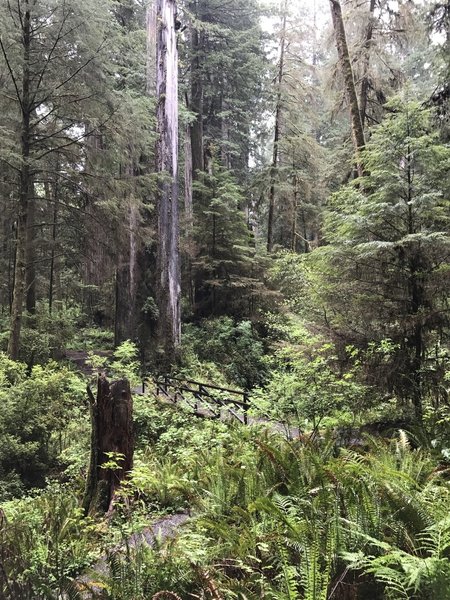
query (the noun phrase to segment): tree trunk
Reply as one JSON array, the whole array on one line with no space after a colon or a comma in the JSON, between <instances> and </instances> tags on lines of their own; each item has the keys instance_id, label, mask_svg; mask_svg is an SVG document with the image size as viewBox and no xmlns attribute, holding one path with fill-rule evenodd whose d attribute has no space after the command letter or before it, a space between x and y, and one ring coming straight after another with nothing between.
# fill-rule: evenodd
<instances>
[{"instance_id":1,"label":"tree trunk","mask_svg":"<svg viewBox=\"0 0 450 600\"><path fill-rule=\"evenodd\" d=\"M101 511L105 512L111 510L116 490L132 468L134 447L133 426L133 405L129 382L123 379L109 384L104 374L98 378L97 396L96 400L88 386L88 391L91 419L91 453L83 506L85 514L94 511ZM116 463L116 466L104 466L108 463Z\"/></svg>"},{"instance_id":2,"label":"tree trunk","mask_svg":"<svg viewBox=\"0 0 450 600\"><path fill-rule=\"evenodd\" d=\"M115 319L115 338L114 342L116 346L128 339L136 339L137 313L137 300L140 270L138 265L139 241L138 229L139 225L139 209L131 196L128 200L128 208L127 213L128 225L125 232L124 239L120 244L122 248L119 255L118 265L116 270ZM129 178L133 177L134 171L132 167L128 167L127 174Z\"/></svg>"},{"instance_id":3,"label":"tree trunk","mask_svg":"<svg viewBox=\"0 0 450 600\"><path fill-rule=\"evenodd\" d=\"M422 387L422 372L425 349L422 320L422 313L425 305L424 296L423 276L424 266L420 257L420 252L414 252L409 261L409 274L410 314L413 325L413 332L407 336L408 347L412 355L410 359L410 373L412 388L412 397L416 419L420 425L423 418ZM413 204L414 204L413 179L413 155L408 145L408 151L406 159L407 185L407 195L406 200L408 220L408 234L412 236L417 233ZM411 133L408 126L408 135Z\"/></svg>"},{"instance_id":4,"label":"tree trunk","mask_svg":"<svg viewBox=\"0 0 450 600\"><path fill-rule=\"evenodd\" d=\"M26 10L23 16L23 61L21 102L22 112L21 137L21 161L17 229L15 277L12 302L10 332L8 344L8 354L14 361L18 359L20 347L20 337L23 315L23 308L26 280L26 261L27 225L32 176L29 163L30 153L31 131L30 125L31 113L30 74L31 19L28 0L26 0Z\"/></svg>"},{"instance_id":5,"label":"tree trunk","mask_svg":"<svg viewBox=\"0 0 450 600\"><path fill-rule=\"evenodd\" d=\"M267 252L271 254L273 247L273 232L275 205L275 182L277 173L278 159L278 151L280 132L280 126L282 106L282 85L284 74L284 65L286 42L287 1L285 0L283 12L280 45L280 56L277 81L277 95L275 115L275 122L272 161L270 173L269 203L268 222L267 245Z\"/></svg>"},{"instance_id":6,"label":"tree trunk","mask_svg":"<svg viewBox=\"0 0 450 600\"><path fill-rule=\"evenodd\" d=\"M49 314L52 314L55 296L58 300L60 288L59 283L59 271L57 263L56 254L58 227L59 210L58 195L58 182L56 178L53 187L53 216L51 240L51 252L50 265L49 282L48 305ZM51 182L47 181L44 184L46 199L49 206L51 204L52 198L50 183Z\"/></svg>"},{"instance_id":7,"label":"tree trunk","mask_svg":"<svg viewBox=\"0 0 450 600\"><path fill-rule=\"evenodd\" d=\"M193 309L194 303L194 283L192 271L192 260L194 256L194 246L193 227L194 223L193 206L193 181L192 158L192 152L190 132L190 126L187 124L185 134L185 184L184 207L184 244L186 257L187 286L190 305Z\"/></svg>"},{"instance_id":8,"label":"tree trunk","mask_svg":"<svg viewBox=\"0 0 450 600\"><path fill-rule=\"evenodd\" d=\"M157 0L157 97L158 101L157 118L157 127L158 139L156 149L157 172L160 176L157 210L158 222L157 276L159 316L157 336L159 344L164 350L166 362L171 362L181 341L180 294L179 227L178 204L178 58L175 27L176 15L176 0Z\"/></svg>"},{"instance_id":9,"label":"tree trunk","mask_svg":"<svg viewBox=\"0 0 450 600\"><path fill-rule=\"evenodd\" d=\"M35 206L36 200L34 192L34 184L31 182L30 194L33 196L32 200L28 202L27 221L26 250L25 252L26 256L26 309L30 315L34 315L36 311L36 240L35 215L36 211Z\"/></svg>"},{"instance_id":10,"label":"tree trunk","mask_svg":"<svg viewBox=\"0 0 450 600\"><path fill-rule=\"evenodd\" d=\"M365 142L363 127L358 101L353 73L348 47L341 7L339 0L330 0L330 4L333 24L334 28L337 51L344 80L346 93L349 105L351 119L352 135L355 152L358 175L363 175L363 167L361 162L360 153L364 148Z\"/></svg>"},{"instance_id":11,"label":"tree trunk","mask_svg":"<svg viewBox=\"0 0 450 600\"><path fill-rule=\"evenodd\" d=\"M149 0L146 13L147 29L147 55L146 66L147 70L146 79L146 84L147 94L153 95L156 85L155 54L156 56L156 0Z\"/></svg>"},{"instance_id":12,"label":"tree trunk","mask_svg":"<svg viewBox=\"0 0 450 600\"><path fill-rule=\"evenodd\" d=\"M367 106L369 86L369 78L370 54L374 25L374 20L375 0L370 0L368 21L366 31L363 49L362 74L359 105L361 122L363 129L366 121Z\"/></svg>"},{"instance_id":13,"label":"tree trunk","mask_svg":"<svg viewBox=\"0 0 450 600\"><path fill-rule=\"evenodd\" d=\"M294 167L293 188L294 186L293 195L292 217L291 232L291 248L292 252L296 252L297 246L297 232L298 210L298 181L297 174L295 171L296 166L294 161L293 169Z\"/></svg>"},{"instance_id":14,"label":"tree trunk","mask_svg":"<svg viewBox=\"0 0 450 600\"><path fill-rule=\"evenodd\" d=\"M192 151L192 147L190 133L190 126L187 124L185 135L185 193L184 198L185 220L185 229L187 236L191 236L192 232L194 219L193 216L193 184Z\"/></svg>"},{"instance_id":15,"label":"tree trunk","mask_svg":"<svg viewBox=\"0 0 450 600\"><path fill-rule=\"evenodd\" d=\"M195 120L190 124L190 129L192 156L192 172L194 180L198 178L198 172L204 171L204 156L203 133L203 94L202 75L200 55L203 34L197 30L195 24L191 23L191 30L191 94L190 109L195 115ZM191 9L198 18L198 2L196 1L191 5Z\"/></svg>"}]
</instances>

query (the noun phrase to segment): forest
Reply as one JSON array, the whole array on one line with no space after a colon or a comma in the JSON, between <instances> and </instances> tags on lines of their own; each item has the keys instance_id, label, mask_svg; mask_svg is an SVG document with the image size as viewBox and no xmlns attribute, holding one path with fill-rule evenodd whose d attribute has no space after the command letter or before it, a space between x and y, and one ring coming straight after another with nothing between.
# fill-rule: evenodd
<instances>
[{"instance_id":1,"label":"forest","mask_svg":"<svg viewBox=\"0 0 450 600\"><path fill-rule=\"evenodd\" d=\"M0 0L0 600L450 600L450 0Z\"/></svg>"}]
</instances>

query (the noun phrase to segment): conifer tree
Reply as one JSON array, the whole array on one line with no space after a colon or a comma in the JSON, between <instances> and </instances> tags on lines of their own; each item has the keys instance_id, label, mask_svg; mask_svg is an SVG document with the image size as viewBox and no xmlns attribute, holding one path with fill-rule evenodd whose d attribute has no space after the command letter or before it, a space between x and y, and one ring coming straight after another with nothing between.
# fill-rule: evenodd
<instances>
[{"instance_id":1,"label":"conifer tree","mask_svg":"<svg viewBox=\"0 0 450 600\"><path fill-rule=\"evenodd\" d=\"M326 238L330 245L315 254L323 257L322 289L319 294L324 301L331 328L362 346L388 338L395 349L392 354L393 368L388 384L402 399L412 401L416 418L421 420L423 400L427 387L427 366L431 350L449 321L447 306L450 265L450 183L448 179L450 150L438 142L437 134L432 132L430 113L417 103L396 99L388 105L390 113L374 133L363 155L369 174L348 185L334 195L326 221Z\"/></svg>"},{"instance_id":2,"label":"conifer tree","mask_svg":"<svg viewBox=\"0 0 450 600\"><path fill-rule=\"evenodd\" d=\"M205 174L202 182L196 182L195 189L198 200L195 210L195 237L197 252L192 266L195 285L194 308L197 318L211 315L230 314L240 317L251 315L254 311L257 297L264 292L260 279L260 266L257 259L254 240L245 220L241 207L244 201L242 190L230 172L213 157L210 166L210 172Z\"/></svg>"},{"instance_id":3,"label":"conifer tree","mask_svg":"<svg viewBox=\"0 0 450 600\"><path fill-rule=\"evenodd\" d=\"M5 126L4 132L7 144L2 147L1 162L16 180L17 218L14 282L11 306L11 324L8 351L12 358L18 358L24 301L27 295L27 307L33 311L35 304L35 254L36 176L48 169L49 156L67 156L90 133L83 127L81 114L91 94L99 63L98 58L105 36L105 20L102 14L107 13L107 3L94 7L92 2L67 2L23 0L15 4L3 1L0 8L1 29L0 56L2 73L6 88L3 98L6 110L11 118ZM12 151L15 146L19 151Z\"/></svg>"}]
</instances>

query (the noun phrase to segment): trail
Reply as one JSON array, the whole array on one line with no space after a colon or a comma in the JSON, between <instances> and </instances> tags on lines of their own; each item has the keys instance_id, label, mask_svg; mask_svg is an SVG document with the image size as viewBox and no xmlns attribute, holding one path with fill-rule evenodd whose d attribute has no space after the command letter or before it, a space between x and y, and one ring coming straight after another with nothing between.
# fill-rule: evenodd
<instances>
[{"instance_id":1,"label":"trail","mask_svg":"<svg viewBox=\"0 0 450 600\"><path fill-rule=\"evenodd\" d=\"M133 534L120 544L119 544L108 553L104 555L93 565L89 569L86 573L75 580L76 585L79 589L83 598L88 599L95 598L95 594L101 592L102 586L100 580L108 576L108 554L110 555L128 549L135 549L143 545L153 547L157 543L161 543L176 536L180 529L191 517L189 513L185 512L159 518L155 522L138 533Z\"/></svg>"}]
</instances>

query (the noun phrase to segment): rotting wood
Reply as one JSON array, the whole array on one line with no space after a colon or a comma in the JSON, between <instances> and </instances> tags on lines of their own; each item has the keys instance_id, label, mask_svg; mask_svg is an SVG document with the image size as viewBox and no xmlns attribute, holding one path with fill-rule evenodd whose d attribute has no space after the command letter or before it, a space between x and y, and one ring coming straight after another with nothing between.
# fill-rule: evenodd
<instances>
[{"instance_id":1,"label":"rotting wood","mask_svg":"<svg viewBox=\"0 0 450 600\"><path fill-rule=\"evenodd\" d=\"M98 377L97 394L96 399L88 386L88 393L91 421L91 453L83 506L85 514L96 511L111 511L116 491L131 469L133 462L134 441L132 416L133 406L130 385L126 379L121 379L110 384L104 375ZM104 468L111 459L119 464L117 468Z\"/></svg>"}]
</instances>

